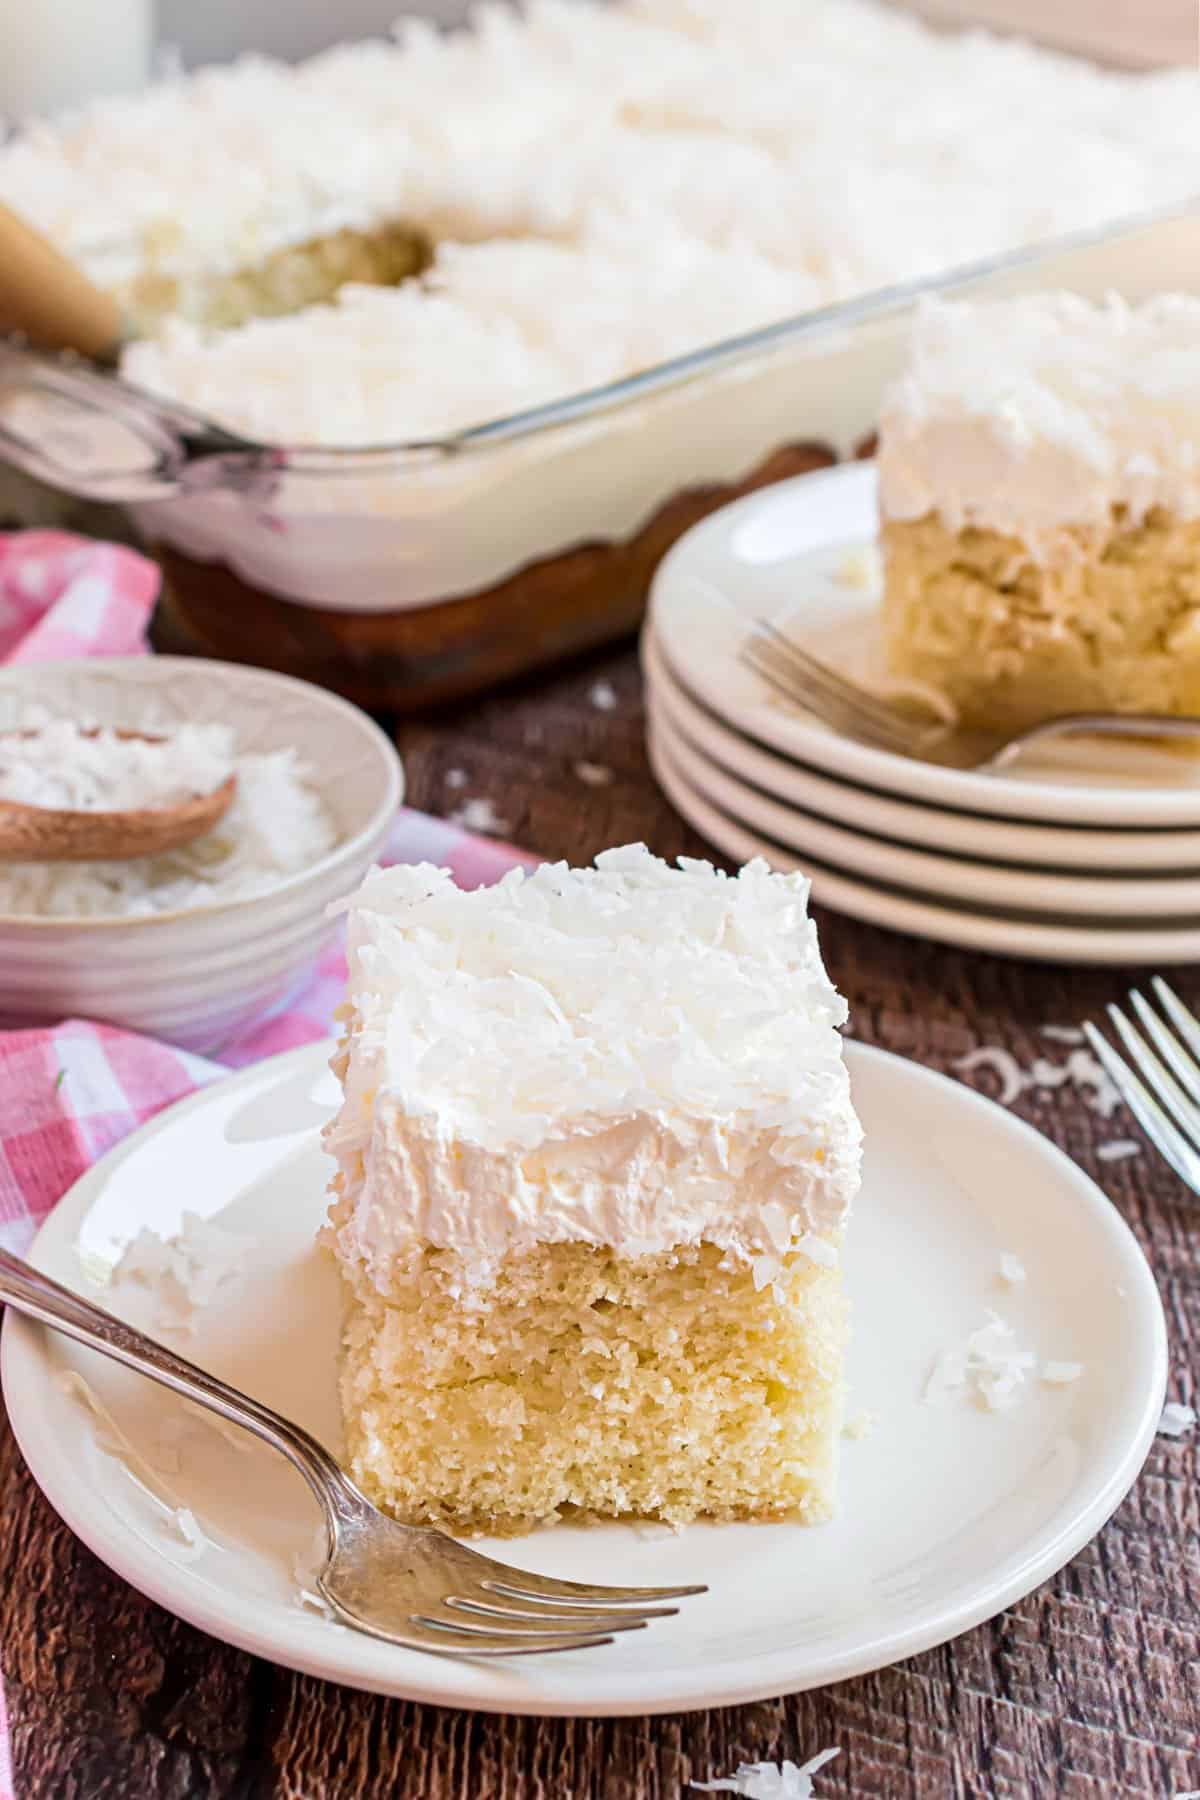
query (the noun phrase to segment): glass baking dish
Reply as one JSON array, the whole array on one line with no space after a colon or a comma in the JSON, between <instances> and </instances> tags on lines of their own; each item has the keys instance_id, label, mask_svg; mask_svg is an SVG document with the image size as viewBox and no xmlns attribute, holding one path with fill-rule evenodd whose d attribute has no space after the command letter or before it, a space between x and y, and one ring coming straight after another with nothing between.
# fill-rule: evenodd
<instances>
[{"instance_id":1,"label":"glass baking dish","mask_svg":"<svg viewBox=\"0 0 1200 1800\"><path fill-rule=\"evenodd\" d=\"M1003 256L924 282L893 288L788 320L668 362L619 383L431 442L336 450L251 443L98 372L53 364L12 348L0 352L0 458L58 493L120 504L165 572L158 633L164 644L283 670L335 687L370 708L411 710L454 699L628 633L636 626L657 560L692 522L738 494L863 449L874 427L880 393L902 358L908 315L931 292L989 295L1063 286L1096 297L1113 290L1135 300L1164 289L1192 291L1200 278L1200 202Z\"/></svg>"}]
</instances>

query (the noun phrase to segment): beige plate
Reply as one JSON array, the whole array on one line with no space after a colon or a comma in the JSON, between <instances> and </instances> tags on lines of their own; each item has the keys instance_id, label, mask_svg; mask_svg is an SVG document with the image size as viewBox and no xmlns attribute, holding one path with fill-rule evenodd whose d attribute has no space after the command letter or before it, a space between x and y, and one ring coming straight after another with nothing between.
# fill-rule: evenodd
<instances>
[{"instance_id":1,"label":"beige plate","mask_svg":"<svg viewBox=\"0 0 1200 1800\"><path fill-rule=\"evenodd\" d=\"M441 1705L533 1714L643 1714L740 1703L860 1674L949 1639L1028 1593L1076 1553L1103 1524L1137 1476L1160 1417L1166 1366L1164 1318L1153 1279L1130 1231L1094 1183L1027 1125L955 1082L851 1041L847 1061L867 1143L864 1189L847 1245L847 1277L856 1328L850 1355L851 1406L879 1412L876 1429L844 1446L841 1516L830 1526L718 1525L672 1533L642 1526L560 1527L495 1547L506 1560L570 1579L711 1584L681 1615L605 1648L499 1666L427 1658L339 1628L301 1605L292 1562L309 1550L317 1513L299 1477L266 1450L189 1421L177 1470L157 1476L162 1504L137 1485L61 1382L65 1369L82 1372L132 1446L160 1461L163 1434L179 1404L149 1383L12 1317L4 1323L2 1373L12 1426L34 1475L55 1508L100 1558L154 1600L219 1638L282 1664L351 1685ZM170 1234L188 1209L246 1236L235 1274L178 1344L184 1353L336 1442L334 1367L340 1319L334 1274L313 1245L330 1169L315 1135L335 1096L325 1045L290 1053L213 1085L136 1133L79 1183L44 1225L32 1255L40 1267L70 1285L103 1280L116 1254L143 1225ZM1044 1358L1082 1361L1085 1375L1070 1387L1032 1386L1013 1411L986 1415L959 1399L922 1403L932 1362L981 1324L990 1306L1011 1322L1018 1342ZM89 1289L151 1329L162 1329L154 1295L126 1283ZM1001 1251L1016 1253L1028 1272L1023 1288L1004 1291L995 1279ZM206 1537L195 1553L173 1523L173 1506L189 1508Z\"/></svg>"}]
</instances>

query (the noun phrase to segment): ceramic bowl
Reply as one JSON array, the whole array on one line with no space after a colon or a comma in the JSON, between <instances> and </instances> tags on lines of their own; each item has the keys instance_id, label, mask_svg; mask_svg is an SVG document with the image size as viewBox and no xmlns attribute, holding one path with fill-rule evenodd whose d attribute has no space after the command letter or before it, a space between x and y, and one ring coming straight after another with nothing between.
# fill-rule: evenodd
<instances>
[{"instance_id":1,"label":"ceramic bowl","mask_svg":"<svg viewBox=\"0 0 1200 1800\"><path fill-rule=\"evenodd\" d=\"M380 851L403 795L403 767L390 741L368 717L344 700L299 680L261 670L197 659L162 656L49 663L0 670L0 731L18 725L32 704L76 720L159 731L184 722L221 722L234 728L242 751L263 752L291 747L300 753L340 834L335 850L261 895L136 918L53 918L0 913L0 1023L27 1025L82 1015L153 1035L190 1050L215 1054L247 1027L283 1006L304 980L337 927L327 909L354 888Z\"/></svg>"}]
</instances>

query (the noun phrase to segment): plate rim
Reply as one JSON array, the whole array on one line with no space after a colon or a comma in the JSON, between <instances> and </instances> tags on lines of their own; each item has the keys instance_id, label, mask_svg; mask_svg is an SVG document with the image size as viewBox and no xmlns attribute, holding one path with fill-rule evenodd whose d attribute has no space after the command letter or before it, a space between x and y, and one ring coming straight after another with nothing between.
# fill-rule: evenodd
<instances>
[{"instance_id":1,"label":"plate rim","mask_svg":"<svg viewBox=\"0 0 1200 1800\"><path fill-rule=\"evenodd\" d=\"M948 810L1060 825L1077 820L1095 827L1200 826L1200 785L1192 792L1152 787L1128 788L1018 781L1002 775L984 776L906 759L852 739L828 727L761 706L754 710L718 693L719 684L692 667L686 685L722 717L765 744L857 783ZM805 497L813 501L820 487L862 485L868 498L877 487L877 471L872 461L855 460L797 475L753 492L707 514L678 539L654 571L646 614L670 670L682 679L661 620L675 582L692 579L713 588L713 577L689 573L688 564L708 542L741 525L762 508ZM777 569L789 559L779 558L772 566Z\"/></svg>"},{"instance_id":2,"label":"plate rim","mask_svg":"<svg viewBox=\"0 0 1200 1800\"><path fill-rule=\"evenodd\" d=\"M1019 820L940 807L912 797L875 790L814 767L768 745L714 714L670 668L649 623L642 633L639 650L650 718L659 709L670 715L677 711L685 715L706 758L753 787L755 781L722 757L743 758L747 765L772 769L760 776L764 792L819 819L829 817L822 806L837 806L845 818L865 806L873 821L860 826L865 834L922 849L935 849L932 833L939 827L970 834L973 847L958 843L955 853L972 859L1023 868L1092 869L1098 857L1118 855L1121 860L1108 865L1108 874L1144 878L1191 867L1200 872L1200 827L1190 832L1182 827L1108 828ZM1148 847L1168 849L1182 838L1195 839L1194 865L1158 858L1140 860ZM819 798L798 801L785 789L793 778L816 785ZM983 848L974 833L995 833L998 841ZM1069 846L1073 846L1073 861L1054 861ZM879 809L896 809L900 816L880 820ZM1016 843L1029 833L1038 848ZM1130 847L1139 855L1124 860Z\"/></svg>"},{"instance_id":3,"label":"plate rim","mask_svg":"<svg viewBox=\"0 0 1200 1800\"><path fill-rule=\"evenodd\" d=\"M688 771L694 764L699 778L692 784L719 810L727 814L741 802L758 814L757 820L746 813L747 823L764 837L803 858L809 854L857 879L869 879L869 870L855 868L849 858L857 853L892 859L889 885L933 896L941 903L975 909L988 904L985 897L967 892L964 880L958 893L940 884L956 880L956 870L963 870L979 889L992 880L998 889L1019 884L1040 889L1044 905L994 898L1015 913L1042 913L1049 924L1058 916L1074 925L1095 929L1098 918L1123 928L1200 913L1200 873L1166 876L1093 874L997 863L904 843L822 817L768 793L723 767L672 720L666 706L648 717L648 734L661 742L670 762L685 759ZM1144 897L1139 911L1118 912L1121 903L1132 908L1140 897L1136 891L1124 903L1112 897L1112 889L1152 890L1174 899L1173 890L1189 890L1170 910L1147 909ZM791 832L837 838L836 851L793 840ZM913 883L910 858L925 865L919 888ZM903 861L907 873L901 880L897 865ZM778 826L760 822L777 816ZM1088 888L1105 904L1088 896Z\"/></svg>"},{"instance_id":4,"label":"plate rim","mask_svg":"<svg viewBox=\"0 0 1200 1800\"><path fill-rule=\"evenodd\" d=\"M1152 1335L1149 1378L1136 1428L1120 1451L1109 1454L1085 1504L1036 1552L1022 1555L1003 1581L991 1577L949 1612L928 1606L915 1623L881 1640L864 1639L832 1656L827 1653L798 1677L783 1665L796 1665L796 1647L770 1652L757 1676L737 1678L745 1663L712 1664L712 1674L674 1675L661 1693L648 1692L647 1670L625 1671L625 1687L596 1699L561 1691L542 1694L519 1664L502 1667L427 1659L351 1633L329 1637L324 1622L297 1610L285 1643L278 1634L233 1620L210 1596L224 1591L192 1569L151 1550L139 1555L135 1536L103 1507L88 1508L86 1483L54 1480L54 1457L63 1448L52 1430L38 1431L37 1384L49 1375L45 1329L8 1311L0 1335L0 1379L15 1439L33 1481L70 1530L114 1573L155 1604L226 1644L283 1667L362 1690L461 1710L529 1716L602 1717L668 1715L770 1699L871 1673L958 1637L1011 1606L1061 1570L1102 1529L1137 1481L1154 1440L1169 1371L1165 1314L1155 1277L1128 1223L1094 1180L1045 1135L992 1100L941 1072L882 1048L848 1039L845 1048L850 1063L885 1064L952 1096L954 1105L1003 1117L1006 1129L1062 1172L1089 1220L1120 1246L1135 1302L1146 1312ZM75 1182L42 1224L30 1253L40 1266L52 1261L60 1239L70 1242L113 1167L158 1135L183 1111L200 1109L217 1093L278 1071L281 1080L310 1064L315 1072L325 1066L333 1041L324 1039L237 1070L160 1112L111 1149ZM369 1666L370 1651L402 1658L396 1678ZM365 1666L346 1668L336 1651L343 1641L357 1644ZM460 1688L445 1678L452 1673L466 1675Z\"/></svg>"},{"instance_id":5,"label":"plate rim","mask_svg":"<svg viewBox=\"0 0 1200 1800\"><path fill-rule=\"evenodd\" d=\"M705 841L734 864L762 856L773 868L799 871L808 878L813 899L833 912L913 939L1011 959L1095 966L1191 965L1200 960L1200 921L1193 930L1159 930L1139 924L1127 931L1102 926L1041 924L954 905L938 898L892 892L849 872L791 850L759 832L740 826L675 770L667 766L648 735L647 748L652 771L668 802ZM720 821L719 835L712 830L712 817Z\"/></svg>"}]
</instances>

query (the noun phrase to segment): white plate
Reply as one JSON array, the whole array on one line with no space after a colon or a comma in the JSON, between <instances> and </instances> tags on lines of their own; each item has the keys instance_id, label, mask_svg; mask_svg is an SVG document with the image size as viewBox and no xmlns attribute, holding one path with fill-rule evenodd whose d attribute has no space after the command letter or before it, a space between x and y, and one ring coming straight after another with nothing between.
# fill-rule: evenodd
<instances>
[{"instance_id":1,"label":"white plate","mask_svg":"<svg viewBox=\"0 0 1200 1800\"><path fill-rule=\"evenodd\" d=\"M738 662L738 649L755 617L779 621L810 651L857 677L879 662L879 591L845 579L849 563L876 543L876 476L872 463L850 463L773 485L717 511L686 532L659 566L651 590L650 617L660 647L677 678L708 707L742 731L802 762L853 781L924 803L1012 818L1109 827L1200 826L1200 759L1119 744L1056 745L1003 776L965 773L907 759L864 745L773 699L759 677Z\"/></svg>"},{"instance_id":2,"label":"white plate","mask_svg":"<svg viewBox=\"0 0 1200 1800\"><path fill-rule=\"evenodd\" d=\"M834 824L779 801L720 769L674 724L667 712L651 705L649 731L678 772L729 817L765 835L775 843L843 871L954 903L1039 916L1043 922L1071 918L1093 926L1098 919L1130 925L1149 922L1159 927L1165 919L1200 930L1200 876L1168 879L1088 876L1018 868L946 856L884 840Z\"/></svg>"},{"instance_id":3,"label":"white plate","mask_svg":"<svg viewBox=\"0 0 1200 1800\"><path fill-rule=\"evenodd\" d=\"M814 899L845 915L920 938L1000 955L1063 963L1107 965L1176 965L1200 962L1200 925L1171 928L1121 924L1067 925L959 906L884 885L881 877L867 882L807 854L802 857L734 820L697 789L657 743L652 729L647 738L651 765L662 788L677 810L703 837L735 863L763 856L775 869L800 870L810 878Z\"/></svg>"},{"instance_id":4,"label":"white plate","mask_svg":"<svg viewBox=\"0 0 1200 1800\"><path fill-rule=\"evenodd\" d=\"M1168 828L1141 832L1131 829L1098 830L1064 825L1030 824L912 803L819 773L772 751L727 727L686 693L668 669L650 631L643 635L641 651L649 711L666 715L679 731L723 768L760 789L816 817L843 822L880 838L957 855L1022 866L1111 872L1200 871L1200 833Z\"/></svg>"},{"instance_id":5,"label":"white plate","mask_svg":"<svg viewBox=\"0 0 1200 1800\"><path fill-rule=\"evenodd\" d=\"M638 1526L562 1527L491 1547L510 1560L563 1576L638 1582L708 1581L712 1593L685 1604L679 1616L604 1649L502 1666L440 1660L389 1647L296 1607L289 1561L309 1546L316 1510L298 1476L257 1442L240 1449L200 1424L171 1487L218 1544L187 1563L163 1514L98 1440L59 1378L64 1368L79 1369L133 1444L151 1452L179 1404L162 1390L11 1315L4 1323L2 1379L14 1431L37 1481L71 1528L113 1569L177 1615L243 1649L340 1682L426 1702L504 1712L573 1715L642 1714L747 1702L873 1670L964 1631L1038 1586L1080 1549L1107 1519L1137 1476L1160 1415L1166 1367L1164 1321L1153 1279L1129 1230L1092 1181L1029 1127L962 1086L886 1054L849 1043L849 1067L868 1142L864 1189L846 1252L855 1327L850 1358L851 1406L881 1413L874 1431L844 1446L841 1516L826 1528L755 1524L693 1527L676 1536ZM338 1331L335 1279L313 1246L328 1170L314 1132L329 1103L328 1045L293 1052L214 1085L144 1127L81 1181L43 1227L34 1254L39 1266L76 1287L100 1274L143 1224L169 1233L187 1208L254 1237L236 1278L180 1341L183 1351L334 1441L333 1365ZM922 1390L934 1358L980 1325L993 1306L1039 1356L1085 1363L1083 1379L1059 1390L1036 1384L1012 1411L985 1415L960 1398L924 1405ZM1026 1265L1027 1285L1005 1292L996 1283L998 1256L1007 1249ZM153 1298L121 1282L121 1309L143 1321Z\"/></svg>"}]
</instances>

